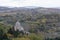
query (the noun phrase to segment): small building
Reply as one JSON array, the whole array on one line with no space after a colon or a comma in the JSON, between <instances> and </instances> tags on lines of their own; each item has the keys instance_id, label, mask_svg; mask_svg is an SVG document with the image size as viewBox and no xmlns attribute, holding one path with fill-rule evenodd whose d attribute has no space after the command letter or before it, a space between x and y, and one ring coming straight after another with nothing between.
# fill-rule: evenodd
<instances>
[{"instance_id":1,"label":"small building","mask_svg":"<svg viewBox=\"0 0 60 40\"><path fill-rule=\"evenodd\" d=\"M17 21L14 27L14 30L17 31L17 30L23 33L28 35L29 33L29 32L24 30L24 29L21 25L19 21Z\"/></svg>"},{"instance_id":2,"label":"small building","mask_svg":"<svg viewBox=\"0 0 60 40\"><path fill-rule=\"evenodd\" d=\"M19 30L20 31L24 31L24 29L21 25L19 21L17 21L14 27L15 32L16 31Z\"/></svg>"}]
</instances>

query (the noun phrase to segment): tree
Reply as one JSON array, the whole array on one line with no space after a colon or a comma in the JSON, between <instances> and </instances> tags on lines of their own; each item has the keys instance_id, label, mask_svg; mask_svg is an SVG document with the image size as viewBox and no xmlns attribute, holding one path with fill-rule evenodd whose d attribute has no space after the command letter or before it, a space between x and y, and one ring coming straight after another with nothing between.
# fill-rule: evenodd
<instances>
[{"instance_id":1,"label":"tree","mask_svg":"<svg viewBox=\"0 0 60 40\"><path fill-rule=\"evenodd\" d=\"M10 40L6 34L6 33L3 32L3 30L0 30L0 40Z\"/></svg>"},{"instance_id":2,"label":"tree","mask_svg":"<svg viewBox=\"0 0 60 40\"><path fill-rule=\"evenodd\" d=\"M13 35L14 37L18 37L20 34L24 35L23 31L16 30L16 31L12 28L10 28L8 32L9 33Z\"/></svg>"}]
</instances>

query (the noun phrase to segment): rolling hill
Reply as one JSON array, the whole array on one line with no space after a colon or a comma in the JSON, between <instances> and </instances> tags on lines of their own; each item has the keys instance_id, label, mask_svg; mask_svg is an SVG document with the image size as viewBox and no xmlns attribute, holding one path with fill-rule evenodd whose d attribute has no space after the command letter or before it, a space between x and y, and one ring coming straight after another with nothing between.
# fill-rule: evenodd
<instances>
[{"instance_id":1,"label":"rolling hill","mask_svg":"<svg viewBox=\"0 0 60 40\"><path fill-rule=\"evenodd\" d=\"M56 13L60 14L60 9L56 8L50 8L38 7L13 7L15 8L4 7L0 6L0 15L2 15L9 14L7 15L19 13L27 14L31 15L31 14L35 15L33 14L41 14L39 13L46 14Z\"/></svg>"}]
</instances>

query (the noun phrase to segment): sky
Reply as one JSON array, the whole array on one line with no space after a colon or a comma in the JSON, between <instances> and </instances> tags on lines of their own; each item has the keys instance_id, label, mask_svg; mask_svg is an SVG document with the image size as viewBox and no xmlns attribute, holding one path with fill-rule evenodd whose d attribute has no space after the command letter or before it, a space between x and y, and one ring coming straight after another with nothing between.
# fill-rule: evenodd
<instances>
[{"instance_id":1,"label":"sky","mask_svg":"<svg viewBox=\"0 0 60 40\"><path fill-rule=\"evenodd\" d=\"M15 7L21 7L30 6L43 7L60 7L60 0L0 0L0 6L4 6Z\"/></svg>"}]
</instances>

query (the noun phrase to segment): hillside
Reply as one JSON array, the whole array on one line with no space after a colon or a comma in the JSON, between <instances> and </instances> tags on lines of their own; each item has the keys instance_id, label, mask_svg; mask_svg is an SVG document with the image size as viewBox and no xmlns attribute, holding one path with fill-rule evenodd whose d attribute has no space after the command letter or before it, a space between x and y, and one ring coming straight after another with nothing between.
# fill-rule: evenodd
<instances>
[{"instance_id":1,"label":"hillside","mask_svg":"<svg viewBox=\"0 0 60 40\"><path fill-rule=\"evenodd\" d=\"M19 7L17 8L17 7L14 7L14 8L9 8L9 7L0 7L0 23L4 24L4 26L3 25L1 26L2 29L4 27L5 28L5 25L11 25L7 27L6 28L10 28L7 30L6 30L11 32L11 30L14 36L14 33L15 31L13 30L13 28L17 20L19 20L20 23L21 23L21 26L24 28L24 30L30 32L30 33L34 33L36 35L36 38L38 35L36 35L36 34L39 34L41 36L41 33L44 36L44 38L47 38L48 39L48 38L56 38L56 37L60 37L60 9L57 8L43 8L43 7ZM17 31L18 34L20 33ZM8 34L10 34L7 32ZM10 27L11 27L11 28ZM4 30L4 29L3 30ZM3 35L4 36L4 35ZM25 36L25 35L24 35ZM13 36L12 36L13 37ZM35 37L35 36L34 37ZM13 39L13 38L12 38ZM15 38L14 38L15 39ZM34 38L35 39L35 38ZM38 39L39 39L39 38ZM37 39L36 40L37 40Z\"/></svg>"},{"instance_id":2,"label":"hillside","mask_svg":"<svg viewBox=\"0 0 60 40\"><path fill-rule=\"evenodd\" d=\"M30 14L28 15L34 14L32 15L37 14L42 14L40 13L45 14L49 14L53 13L56 14L56 13L60 14L60 9L56 8L49 8L37 7L32 8L34 7L16 7L12 8L6 7L0 7L0 15L2 15L9 14L7 15L19 13L26 14Z\"/></svg>"}]
</instances>

